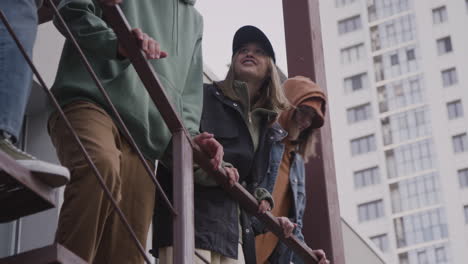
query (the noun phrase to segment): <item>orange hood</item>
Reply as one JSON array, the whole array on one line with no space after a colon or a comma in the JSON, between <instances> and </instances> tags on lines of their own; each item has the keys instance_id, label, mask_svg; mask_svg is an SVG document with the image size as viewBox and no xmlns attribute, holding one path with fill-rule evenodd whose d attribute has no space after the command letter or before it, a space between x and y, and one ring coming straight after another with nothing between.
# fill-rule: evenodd
<instances>
[{"instance_id":1,"label":"orange hood","mask_svg":"<svg viewBox=\"0 0 468 264\"><path fill-rule=\"evenodd\" d=\"M282 112L278 120L281 126L285 129L289 128L296 107L300 105L306 105L313 108L317 113L316 117L311 124L312 128L318 128L323 126L326 109L326 97L324 93L320 87L315 83L306 77L300 76L296 76L285 81L283 85L285 94L290 103L293 107L286 111Z\"/></svg>"}]
</instances>

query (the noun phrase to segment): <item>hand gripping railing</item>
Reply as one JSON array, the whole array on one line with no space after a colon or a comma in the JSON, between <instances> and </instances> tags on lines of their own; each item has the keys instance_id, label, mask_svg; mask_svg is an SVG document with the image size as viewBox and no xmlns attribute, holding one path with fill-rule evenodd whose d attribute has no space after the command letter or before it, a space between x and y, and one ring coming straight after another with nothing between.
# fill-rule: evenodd
<instances>
[{"instance_id":1,"label":"hand gripping railing","mask_svg":"<svg viewBox=\"0 0 468 264\"><path fill-rule=\"evenodd\" d=\"M257 212L258 204L255 198L238 183L231 187L228 182L228 177L223 169L215 170L211 166L207 157L192 141L189 135L168 99L156 75L141 51L121 10L118 6L110 7L102 5L106 20L112 27L116 33L120 43L128 53L128 57L133 64L142 81L173 135L174 175L174 209L170 203L145 160L94 72L52 0L47 0L57 16L59 22L66 30L66 36L76 47L81 56L82 60L97 86L104 96L123 130L124 135L144 165L147 171L174 217L174 263L193 263L194 247L193 202L193 181L192 160L190 146L193 150L195 161L215 179L247 212L258 217L264 224L308 263L317 263L317 259L310 248L293 236L286 239L278 221L269 213L261 214ZM5 16L0 11L0 17L17 44L41 85L50 98L72 135L86 159L87 163L91 167L106 195L110 200L146 262L150 263L144 249L104 182L100 174L70 123L53 95L49 90L8 23ZM195 254L206 263L209 263L199 255Z\"/></svg>"}]
</instances>

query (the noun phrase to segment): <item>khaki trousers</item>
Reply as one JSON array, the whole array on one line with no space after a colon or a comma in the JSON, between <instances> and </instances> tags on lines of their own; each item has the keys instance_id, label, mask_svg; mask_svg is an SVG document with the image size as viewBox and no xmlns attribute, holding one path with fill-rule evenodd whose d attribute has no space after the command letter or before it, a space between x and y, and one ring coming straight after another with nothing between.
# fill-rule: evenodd
<instances>
[{"instance_id":1,"label":"khaki trousers","mask_svg":"<svg viewBox=\"0 0 468 264\"><path fill-rule=\"evenodd\" d=\"M56 241L90 263L103 264L109 263L116 264L135 264L142 263L143 259L129 233L121 222L111 203L100 186L94 173L88 164L61 118L56 113L49 119L49 129L51 137L61 163L71 171L71 179L65 189L63 206L60 212ZM149 227L152 217L154 206L155 189L154 185L137 156L130 148L126 140L122 137L110 116L101 108L91 103L85 102L75 102L65 107L65 113L91 157L109 189L135 232L141 244L145 247Z\"/></svg>"},{"instance_id":2,"label":"khaki trousers","mask_svg":"<svg viewBox=\"0 0 468 264\"><path fill-rule=\"evenodd\" d=\"M202 256L207 260L208 260L210 264L245 264L245 262L242 248L242 244L238 244L238 260L225 257L217 253L208 250L196 249L196 252ZM173 247L166 247L164 248L160 248L159 253L159 264L173 264ZM195 255L194 258L194 264L205 264L199 257Z\"/></svg>"}]
</instances>

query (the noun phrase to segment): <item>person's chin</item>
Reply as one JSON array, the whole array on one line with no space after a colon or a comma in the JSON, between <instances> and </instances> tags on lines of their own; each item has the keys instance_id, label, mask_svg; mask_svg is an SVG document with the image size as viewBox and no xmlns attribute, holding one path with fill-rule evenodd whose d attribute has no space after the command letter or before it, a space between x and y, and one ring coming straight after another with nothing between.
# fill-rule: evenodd
<instances>
[{"instance_id":1,"label":"person's chin","mask_svg":"<svg viewBox=\"0 0 468 264\"><path fill-rule=\"evenodd\" d=\"M245 69L240 69L238 75L239 76L243 79L248 80L254 78L258 75L254 69L252 69L246 68L248 69L243 68Z\"/></svg>"}]
</instances>

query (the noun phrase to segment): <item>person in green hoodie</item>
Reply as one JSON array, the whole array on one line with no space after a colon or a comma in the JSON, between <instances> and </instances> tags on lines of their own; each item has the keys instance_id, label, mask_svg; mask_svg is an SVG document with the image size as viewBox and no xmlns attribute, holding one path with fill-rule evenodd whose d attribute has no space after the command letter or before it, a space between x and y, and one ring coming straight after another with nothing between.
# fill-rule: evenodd
<instances>
[{"instance_id":1,"label":"person in green hoodie","mask_svg":"<svg viewBox=\"0 0 468 264\"><path fill-rule=\"evenodd\" d=\"M66 40L57 75L52 90L104 179L141 243L145 244L154 206L154 186L136 155L120 132L106 103L87 72L71 42ZM198 134L203 95L201 42L203 27L201 15L194 9L195 0L138 1L123 1L121 7L130 24L139 28L132 30L140 41L141 47L146 55L150 62L156 72L172 104L196 142L212 157L213 166L218 167L222 159L222 148L209 133ZM103 18L101 8L92 0L62 0L59 6L59 10L85 53L97 75L149 163L154 164L155 160L165 160L164 153L168 153L171 134L126 55L125 51L119 47L116 35ZM60 214L56 240L90 263L141 263L143 259L99 185L93 172L87 165L61 119L54 113L49 120L49 131L61 163L71 170L71 179L65 190L64 201ZM63 28L56 23L59 31L64 32Z\"/></svg>"}]
</instances>

